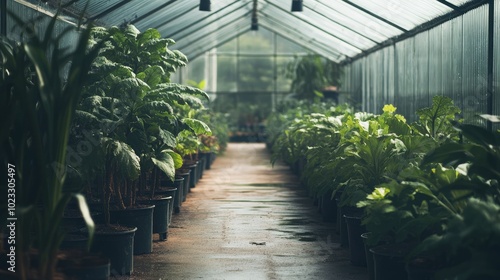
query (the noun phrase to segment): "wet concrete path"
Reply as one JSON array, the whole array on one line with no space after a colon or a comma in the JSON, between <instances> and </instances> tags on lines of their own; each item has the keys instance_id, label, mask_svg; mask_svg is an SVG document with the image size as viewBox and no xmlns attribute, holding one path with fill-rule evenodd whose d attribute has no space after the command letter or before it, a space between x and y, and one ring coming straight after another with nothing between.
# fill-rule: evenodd
<instances>
[{"instance_id":1,"label":"wet concrete path","mask_svg":"<svg viewBox=\"0 0 500 280\"><path fill-rule=\"evenodd\" d=\"M224 156L219 157L188 196L188 200L182 204L181 213L174 215L167 241L161 243L156 235L152 254L138 256L134 258L134 275L128 279L279 279L323 279L356 280L367 279L366 269L350 266L348 251L339 245L338 236L334 231L334 224L322 222L321 217L304 191L298 184L298 180L286 166L280 165L271 166L268 153L263 144L231 143Z\"/></svg>"}]
</instances>

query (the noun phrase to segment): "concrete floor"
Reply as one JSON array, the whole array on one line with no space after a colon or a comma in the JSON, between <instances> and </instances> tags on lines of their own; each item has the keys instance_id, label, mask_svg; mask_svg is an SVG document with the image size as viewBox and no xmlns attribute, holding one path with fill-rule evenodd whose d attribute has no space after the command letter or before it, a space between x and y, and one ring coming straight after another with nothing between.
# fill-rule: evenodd
<instances>
[{"instance_id":1,"label":"concrete floor","mask_svg":"<svg viewBox=\"0 0 500 280\"><path fill-rule=\"evenodd\" d=\"M167 241L161 243L156 235L152 254L138 256L134 258L134 271L132 277L119 277L115 279L227 279L320 279L363 280L368 278L366 268L355 267L350 264L348 250L339 246L338 235L334 233L335 224L322 222L320 215L303 189L298 186L298 180L285 165L270 166L269 155L263 144L231 143L225 155L218 158L189 195L187 201L182 205L181 213L174 215Z\"/></svg>"}]
</instances>

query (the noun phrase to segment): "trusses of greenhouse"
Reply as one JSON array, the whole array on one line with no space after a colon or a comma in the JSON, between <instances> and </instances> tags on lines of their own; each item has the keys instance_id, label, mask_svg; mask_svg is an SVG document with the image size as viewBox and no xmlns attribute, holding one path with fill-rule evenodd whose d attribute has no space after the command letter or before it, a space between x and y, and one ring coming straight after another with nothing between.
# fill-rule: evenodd
<instances>
[{"instance_id":1,"label":"trusses of greenhouse","mask_svg":"<svg viewBox=\"0 0 500 280\"><path fill-rule=\"evenodd\" d=\"M381 48L402 38L410 36L464 13L471 9L487 2L483 0L358 0L303 0L303 12L291 12L291 0L255 0L257 4L256 12L259 25L336 62L348 61ZM85 9L87 18L105 26L109 26L132 23L142 31L148 28L157 28L164 37L172 38L178 42L175 47L181 50L190 58L196 57L250 30L254 0L212 0L211 12L199 11L200 0L109 0L105 1L91 0L86 8L86 1L66 0L62 2L76 2L69 6L74 13L78 13ZM32 3L55 2L59 1L39 1L31 0ZM27 0L12 0L18 2L30 2Z\"/></svg>"}]
</instances>

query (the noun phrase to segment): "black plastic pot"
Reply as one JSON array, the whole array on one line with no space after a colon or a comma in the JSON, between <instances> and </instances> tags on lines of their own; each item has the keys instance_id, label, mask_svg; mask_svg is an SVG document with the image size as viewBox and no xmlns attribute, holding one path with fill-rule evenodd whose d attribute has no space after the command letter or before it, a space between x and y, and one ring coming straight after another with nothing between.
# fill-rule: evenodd
<instances>
[{"instance_id":1,"label":"black plastic pot","mask_svg":"<svg viewBox=\"0 0 500 280\"><path fill-rule=\"evenodd\" d=\"M181 176L176 176L174 182L170 181L167 185L167 187L171 188L175 188L177 189L176 194L173 198L174 210L175 213L179 213L180 211L181 206L184 199L184 178Z\"/></svg>"},{"instance_id":2,"label":"black plastic pot","mask_svg":"<svg viewBox=\"0 0 500 280\"><path fill-rule=\"evenodd\" d=\"M443 265L437 265L438 263L437 261L430 258L421 257L414 259L406 264L406 271L408 275L408 280L431 280L435 279L434 275L438 270L443 268Z\"/></svg>"},{"instance_id":3,"label":"black plastic pot","mask_svg":"<svg viewBox=\"0 0 500 280\"><path fill-rule=\"evenodd\" d=\"M349 247L350 255L350 261L352 265L359 266L367 266L365 248L363 240L361 236L366 231L364 226L361 223L362 214L345 214L344 217L346 221L347 226Z\"/></svg>"},{"instance_id":4,"label":"black plastic pot","mask_svg":"<svg viewBox=\"0 0 500 280\"><path fill-rule=\"evenodd\" d=\"M152 247L153 241L152 235L153 233L153 217L154 205L146 205L142 207L120 210L114 210L110 211L110 219L111 223L129 227L136 227L137 229L135 234L134 247L134 254L137 255L151 253L153 246Z\"/></svg>"},{"instance_id":5,"label":"black plastic pot","mask_svg":"<svg viewBox=\"0 0 500 280\"><path fill-rule=\"evenodd\" d=\"M97 231L95 232L91 250L93 252L99 253L110 260L110 270L112 275L130 275L133 271L134 240L135 233L138 228L134 228L118 232L103 232Z\"/></svg>"},{"instance_id":6,"label":"black plastic pot","mask_svg":"<svg viewBox=\"0 0 500 280\"><path fill-rule=\"evenodd\" d=\"M196 162L192 162L187 164L182 168L187 168L191 170L190 175L190 181L189 188L193 188L196 186L198 174L197 176L197 166ZM188 191L190 191L189 189Z\"/></svg>"},{"instance_id":7,"label":"black plastic pot","mask_svg":"<svg viewBox=\"0 0 500 280\"><path fill-rule=\"evenodd\" d=\"M155 199L138 201L138 203L143 204L150 205L154 205L153 220L153 234L158 233L160 241L167 240L168 236L168 226L170 222L169 220L171 216L170 211L170 205L172 196L167 196Z\"/></svg>"},{"instance_id":8,"label":"black plastic pot","mask_svg":"<svg viewBox=\"0 0 500 280\"><path fill-rule=\"evenodd\" d=\"M109 279L110 275L110 262L108 258L104 258L96 256L76 256L72 259L64 260L58 262L59 270L61 270L68 279L75 280L105 280Z\"/></svg>"},{"instance_id":9,"label":"black plastic pot","mask_svg":"<svg viewBox=\"0 0 500 280\"><path fill-rule=\"evenodd\" d=\"M63 249L78 249L83 251L86 250L88 242L88 238L86 234L80 232L78 233L70 233L66 234L60 246Z\"/></svg>"},{"instance_id":10,"label":"black plastic pot","mask_svg":"<svg viewBox=\"0 0 500 280\"><path fill-rule=\"evenodd\" d=\"M373 247L367 244L367 241L370 234L371 233L367 232L360 235L363 241L364 245L365 254L366 258L366 262L368 271L369 280L374 280L375 278L374 266L373 253L369 250Z\"/></svg>"},{"instance_id":11,"label":"black plastic pot","mask_svg":"<svg viewBox=\"0 0 500 280\"><path fill-rule=\"evenodd\" d=\"M335 198L337 206L337 222L336 229L340 236L340 245L343 247L347 247L349 246L349 242L347 229L347 225L346 221L344 217L345 215L349 215L353 213L358 213L359 211L357 208L349 206L339 206L340 204L340 198Z\"/></svg>"},{"instance_id":12,"label":"black plastic pot","mask_svg":"<svg viewBox=\"0 0 500 280\"><path fill-rule=\"evenodd\" d=\"M176 176L173 186L174 187L178 189L178 199L174 200L174 206L176 213L178 213L182 204L183 201L185 201L184 194L186 193L187 196L187 191L184 190L185 185L184 184L184 177L180 176Z\"/></svg>"},{"instance_id":13,"label":"black plastic pot","mask_svg":"<svg viewBox=\"0 0 500 280\"><path fill-rule=\"evenodd\" d=\"M202 178L204 169L203 166L204 166L204 162L202 158L201 157L198 161L197 159L197 184L201 178Z\"/></svg>"},{"instance_id":14,"label":"black plastic pot","mask_svg":"<svg viewBox=\"0 0 500 280\"><path fill-rule=\"evenodd\" d=\"M178 189L173 187L169 187L171 188L167 188L161 189L155 192L156 194L165 196L169 197L168 196L172 197L171 201L170 199L169 208L168 216L169 226L172 219L172 215L175 211L174 207L175 197L179 196L178 191Z\"/></svg>"},{"instance_id":15,"label":"black plastic pot","mask_svg":"<svg viewBox=\"0 0 500 280\"><path fill-rule=\"evenodd\" d=\"M182 202L184 202L187 200L187 196L189 191L190 175L191 171L189 169L185 169L178 172L178 176L182 177L184 180L182 183L182 187L183 193L182 198Z\"/></svg>"},{"instance_id":16,"label":"black plastic pot","mask_svg":"<svg viewBox=\"0 0 500 280\"><path fill-rule=\"evenodd\" d=\"M405 279L408 278L405 266L405 256L409 251L409 247L405 244L387 244L385 245L381 245L371 248L370 250L373 254L374 266L374 270L375 280Z\"/></svg>"},{"instance_id":17,"label":"black plastic pot","mask_svg":"<svg viewBox=\"0 0 500 280\"><path fill-rule=\"evenodd\" d=\"M332 199L332 191L330 191L325 194L323 194L320 198L321 200L319 204L322 217L324 222L336 222L337 220L337 205L336 201Z\"/></svg>"},{"instance_id":18,"label":"black plastic pot","mask_svg":"<svg viewBox=\"0 0 500 280\"><path fill-rule=\"evenodd\" d=\"M213 161L212 160L212 154L214 153L208 152L204 153L199 154L205 159L205 169L207 170L211 169L211 165Z\"/></svg>"}]
</instances>

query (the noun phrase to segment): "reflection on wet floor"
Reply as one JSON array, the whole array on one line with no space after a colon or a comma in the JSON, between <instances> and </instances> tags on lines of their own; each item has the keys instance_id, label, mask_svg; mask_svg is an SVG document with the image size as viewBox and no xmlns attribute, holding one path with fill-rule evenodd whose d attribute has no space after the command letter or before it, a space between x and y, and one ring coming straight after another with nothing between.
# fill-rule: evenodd
<instances>
[{"instance_id":1,"label":"reflection on wet floor","mask_svg":"<svg viewBox=\"0 0 500 280\"><path fill-rule=\"evenodd\" d=\"M135 257L135 270L131 279L307 279L363 280L367 278L366 269L350 266L348 251L340 247L334 224L323 222L307 193L297 184L298 179L290 173L288 167L277 164L272 168L269 162L269 155L263 144L231 144L225 156L219 157L210 170L206 172L198 185L189 193L187 201L182 205L181 212L173 217L172 225L169 230L169 236L167 242L155 242L152 254Z\"/></svg>"}]
</instances>

